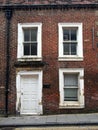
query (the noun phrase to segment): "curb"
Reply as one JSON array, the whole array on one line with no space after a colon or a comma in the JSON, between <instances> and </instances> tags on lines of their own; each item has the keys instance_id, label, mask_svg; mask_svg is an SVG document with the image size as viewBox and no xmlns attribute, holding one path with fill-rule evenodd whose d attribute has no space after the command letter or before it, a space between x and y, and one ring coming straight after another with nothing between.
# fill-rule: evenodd
<instances>
[{"instance_id":1,"label":"curb","mask_svg":"<svg viewBox=\"0 0 98 130\"><path fill-rule=\"evenodd\" d=\"M85 126L90 126L88 125L93 126L98 126L98 122L92 123L94 122L87 122L83 123L85 122L81 122L79 123L52 123L38 124L0 124L0 128L5 127L51 127L60 126L58 127L67 126L82 126L80 125Z\"/></svg>"}]
</instances>

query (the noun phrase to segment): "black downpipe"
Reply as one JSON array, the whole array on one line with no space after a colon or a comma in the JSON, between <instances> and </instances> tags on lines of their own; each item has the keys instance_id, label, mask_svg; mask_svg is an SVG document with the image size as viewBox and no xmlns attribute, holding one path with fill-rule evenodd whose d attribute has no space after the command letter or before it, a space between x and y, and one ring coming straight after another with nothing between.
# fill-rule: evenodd
<instances>
[{"instance_id":1,"label":"black downpipe","mask_svg":"<svg viewBox=\"0 0 98 130\"><path fill-rule=\"evenodd\" d=\"M5 116L8 117L8 100L9 86L9 78L10 66L9 68L10 55L9 50L10 52L10 22L12 15L12 10L11 9L7 9L5 10L6 22L6 80L5 93Z\"/></svg>"}]
</instances>

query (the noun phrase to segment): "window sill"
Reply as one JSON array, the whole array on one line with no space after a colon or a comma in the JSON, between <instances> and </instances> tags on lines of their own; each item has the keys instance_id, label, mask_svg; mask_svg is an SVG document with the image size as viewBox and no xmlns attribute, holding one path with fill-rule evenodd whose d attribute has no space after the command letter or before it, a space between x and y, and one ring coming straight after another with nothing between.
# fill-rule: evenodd
<instances>
[{"instance_id":1,"label":"window sill","mask_svg":"<svg viewBox=\"0 0 98 130\"><path fill-rule=\"evenodd\" d=\"M63 104L61 105L60 103L59 108L62 109L83 109L84 107L84 105L82 104L76 103L72 103L74 104Z\"/></svg>"},{"instance_id":2,"label":"window sill","mask_svg":"<svg viewBox=\"0 0 98 130\"><path fill-rule=\"evenodd\" d=\"M73 56L66 56L62 57L58 57L58 61L83 61L83 57Z\"/></svg>"},{"instance_id":3,"label":"window sill","mask_svg":"<svg viewBox=\"0 0 98 130\"><path fill-rule=\"evenodd\" d=\"M21 61L42 61L42 57L32 57L26 56L24 57L19 58L16 60Z\"/></svg>"}]
</instances>

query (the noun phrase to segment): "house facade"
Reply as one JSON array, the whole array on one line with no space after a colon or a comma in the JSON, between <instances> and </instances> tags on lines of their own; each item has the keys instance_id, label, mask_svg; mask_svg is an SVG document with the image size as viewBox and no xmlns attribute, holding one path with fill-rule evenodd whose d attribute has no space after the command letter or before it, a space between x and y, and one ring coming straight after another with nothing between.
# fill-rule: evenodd
<instances>
[{"instance_id":1,"label":"house facade","mask_svg":"<svg viewBox=\"0 0 98 130\"><path fill-rule=\"evenodd\" d=\"M20 0L22 1L14 0L3 0L0 4L0 53L1 51L0 60L0 114L4 114L6 115L10 114L29 115L52 114L76 113L93 112L98 112L98 5L97 0L77 0L69 0L71 1L63 0L41 0Z\"/></svg>"}]
</instances>

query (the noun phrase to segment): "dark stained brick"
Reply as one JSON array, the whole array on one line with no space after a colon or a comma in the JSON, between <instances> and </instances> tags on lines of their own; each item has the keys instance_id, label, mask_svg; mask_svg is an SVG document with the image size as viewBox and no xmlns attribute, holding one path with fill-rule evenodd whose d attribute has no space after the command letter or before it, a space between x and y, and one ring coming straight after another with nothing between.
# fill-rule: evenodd
<instances>
[{"instance_id":1,"label":"dark stained brick","mask_svg":"<svg viewBox=\"0 0 98 130\"><path fill-rule=\"evenodd\" d=\"M9 4L31 4L36 5L43 4L47 5L45 4L97 4L98 2L98 0L9 0ZM0 0L0 4L3 5L1 4L6 4L8 0Z\"/></svg>"}]
</instances>

